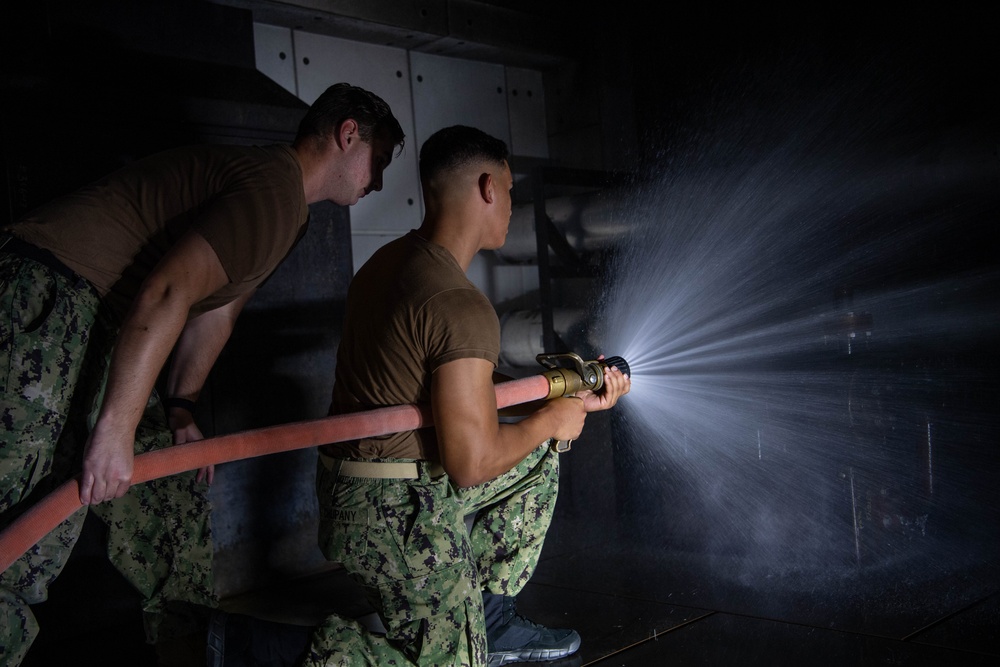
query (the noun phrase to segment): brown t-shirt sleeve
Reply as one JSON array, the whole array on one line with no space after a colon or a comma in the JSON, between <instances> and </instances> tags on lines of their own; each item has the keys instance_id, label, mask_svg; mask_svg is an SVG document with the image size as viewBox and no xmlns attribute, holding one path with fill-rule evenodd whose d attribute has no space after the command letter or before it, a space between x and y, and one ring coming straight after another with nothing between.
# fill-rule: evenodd
<instances>
[{"instance_id":1,"label":"brown t-shirt sleeve","mask_svg":"<svg viewBox=\"0 0 1000 667\"><path fill-rule=\"evenodd\" d=\"M282 260L301 235L303 229L297 225L279 224L284 220L303 220L308 215L302 206L302 198L298 196L301 184L294 181L291 171L279 175L273 172L265 176L256 172L248 173L217 196L200 211L192 227L207 240L213 248L232 283L260 284Z\"/></svg>"},{"instance_id":2,"label":"brown t-shirt sleeve","mask_svg":"<svg viewBox=\"0 0 1000 667\"><path fill-rule=\"evenodd\" d=\"M461 358L482 358L497 366L500 346L499 333L499 324L495 309L480 291L470 288L455 288L437 294L425 305L425 320L421 328L427 355L428 370L432 372L444 364Z\"/></svg>"}]
</instances>

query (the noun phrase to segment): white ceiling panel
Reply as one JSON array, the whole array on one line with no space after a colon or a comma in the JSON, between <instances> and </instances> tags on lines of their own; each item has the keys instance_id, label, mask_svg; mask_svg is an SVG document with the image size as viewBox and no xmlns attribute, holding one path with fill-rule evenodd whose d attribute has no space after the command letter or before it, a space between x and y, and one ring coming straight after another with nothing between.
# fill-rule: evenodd
<instances>
[{"instance_id":1,"label":"white ceiling panel","mask_svg":"<svg viewBox=\"0 0 1000 667\"><path fill-rule=\"evenodd\" d=\"M543 77L540 71L518 68L506 67L508 113L510 118L511 151L514 155L538 158L549 158L547 137Z\"/></svg>"},{"instance_id":2,"label":"white ceiling panel","mask_svg":"<svg viewBox=\"0 0 1000 667\"><path fill-rule=\"evenodd\" d=\"M503 65L412 52L411 57L411 75L417 140L421 143L437 130L453 125L467 125L476 127L504 141L510 146L510 138L504 69Z\"/></svg>"},{"instance_id":3,"label":"white ceiling panel","mask_svg":"<svg viewBox=\"0 0 1000 667\"><path fill-rule=\"evenodd\" d=\"M294 54L291 29L257 23L253 24L256 68L261 72L291 93L297 95L295 76Z\"/></svg>"}]
</instances>

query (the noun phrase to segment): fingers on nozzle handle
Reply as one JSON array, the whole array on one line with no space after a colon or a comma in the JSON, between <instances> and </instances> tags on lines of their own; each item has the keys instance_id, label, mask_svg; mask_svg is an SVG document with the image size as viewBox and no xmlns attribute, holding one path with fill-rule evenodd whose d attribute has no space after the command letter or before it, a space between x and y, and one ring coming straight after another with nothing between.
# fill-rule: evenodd
<instances>
[{"instance_id":1,"label":"fingers on nozzle handle","mask_svg":"<svg viewBox=\"0 0 1000 667\"><path fill-rule=\"evenodd\" d=\"M628 362L623 358L619 356L612 356L604 359L603 362L608 368L616 367L623 373L631 378L631 371Z\"/></svg>"}]
</instances>

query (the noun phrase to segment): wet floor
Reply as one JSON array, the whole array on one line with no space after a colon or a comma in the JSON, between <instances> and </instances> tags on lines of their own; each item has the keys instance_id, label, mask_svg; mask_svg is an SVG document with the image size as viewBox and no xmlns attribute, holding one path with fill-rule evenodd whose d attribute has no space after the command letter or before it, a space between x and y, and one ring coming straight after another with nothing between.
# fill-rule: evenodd
<instances>
[{"instance_id":1,"label":"wet floor","mask_svg":"<svg viewBox=\"0 0 1000 667\"><path fill-rule=\"evenodd\" d=\"M577 628L584 641L577 655L552 665L648 666L666 664L727 665L994 665L1000 653L1000 564L991 553L997 536L989 534L959 555L951 538L914 541L909 549L898 551L891 562L781 573L746 566L739 556L691 552L594 515L579 498L601 499L601 485L582 481L576 469L569 472L557 515L536 574L518 599L522 614L548 626ZM91 528L64 575L52 589L52 600L35 608L43 629L26 663L27 667L99 660L103 665L157 665L156 652L144 643L137 598L98 556L99 531ZM341 569L334 569L226 600L225 608L271 620L309 624L331 611L360 617L370 611ZM587 454L580 454L577 463L585 464Z\"/></svg>"}]
</instances>

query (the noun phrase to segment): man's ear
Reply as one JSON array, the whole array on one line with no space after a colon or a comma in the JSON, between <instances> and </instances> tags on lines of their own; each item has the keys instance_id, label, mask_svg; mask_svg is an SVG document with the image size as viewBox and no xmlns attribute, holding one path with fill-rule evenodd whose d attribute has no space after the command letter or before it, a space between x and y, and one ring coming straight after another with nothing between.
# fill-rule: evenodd
<instances>
[{"instance_id":1,"label":"man's ear","mask_svg":"<svg viewBox=\"0 0 1000 667\"><path fill-rule=\"evenodd\" d=\"M479 176L478 182L480 194L483 199L486 203L493 203L494 195L494 184L491 173L485 172Z\"/></svg>"},{"instance_id":2,"label":"man's ear","mask_svg":"<svg viewBox=\"0 0 1000 667\"><path fill-rule=\"evenodd\" d=\"M348 146L352 143L360 140L359 131L359 127L357 123L354 119L348 118L341 123L336 134L337 145L343 150L347 150Z\"/></svg>"}]
</instances>

